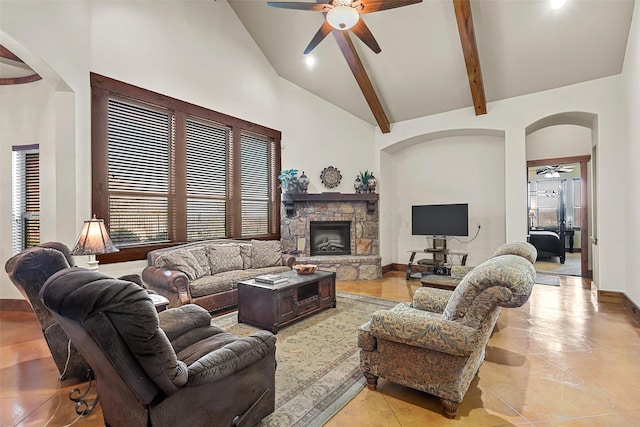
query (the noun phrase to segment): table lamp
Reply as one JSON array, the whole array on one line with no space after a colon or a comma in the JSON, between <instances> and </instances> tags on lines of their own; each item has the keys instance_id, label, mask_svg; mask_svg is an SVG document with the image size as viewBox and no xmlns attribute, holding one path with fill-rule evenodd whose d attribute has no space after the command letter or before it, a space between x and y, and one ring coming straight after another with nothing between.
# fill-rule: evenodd
<instances>
[{"instance_id":1,"label":"table lamp","mask_svg":"<svg viewBox=\"0 0 640 427\"><path fill-rule=\"evenodd\" d=\"M99 271L98 263L100 262L96 259L96 255L116 252L120 251L112 242L107 232L103 219L97 219L94 213L92 219L84 221L83 229L70 255L89 255L88 268L93 271Z\"/></svg>"}]
</instances>

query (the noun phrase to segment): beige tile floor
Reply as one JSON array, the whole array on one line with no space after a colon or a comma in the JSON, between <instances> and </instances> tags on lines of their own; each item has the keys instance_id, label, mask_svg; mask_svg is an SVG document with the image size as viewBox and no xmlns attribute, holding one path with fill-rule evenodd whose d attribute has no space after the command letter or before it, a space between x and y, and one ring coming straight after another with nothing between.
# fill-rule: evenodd
<instances>
[{"instance_id":1,"label":"beige tile floor","mask_svg":"<svg viewBox=\"0 0 640 427\"><path fill-rule=\"evenodd\" d=\"M520 308L503 310L487 349L486 359L460 407L457 420L443 418L439 399L380 379L377 391L364 389L325 425L330 426L499 426L517 425L556 426L640 426L640 327L619 304L596 304L592 299L589 281L563 275L560 287L536 285L528 303ZM57 372L33 314L2 312L0 316L0 426L42 426L55 413L51 426L67 425L77 419L73 407L66 397L73 385L63 384L61 404L58 410ZM366 282L338 282L338 290L402 301L409 301L420 282L404 280L404 272L388 273L382 280ZM99 405L89 417L79 419L74 426L103 426Z\"/></svg>"}]
</instances>

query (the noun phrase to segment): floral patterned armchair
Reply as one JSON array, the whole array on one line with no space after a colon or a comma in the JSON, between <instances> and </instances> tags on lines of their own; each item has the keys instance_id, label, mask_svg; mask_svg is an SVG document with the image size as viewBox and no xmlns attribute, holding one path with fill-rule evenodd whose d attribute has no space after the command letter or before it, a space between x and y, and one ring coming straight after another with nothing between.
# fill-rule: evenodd
<instances>
[{"instance_id":1,"label":"floral patterned armchair","mask_svg":"<svg viewBox=\"0 0 640 427\"><path fill-rule=\"evenodd\" d=\"M357 335L358 345L361 349L360 366L367 380L369 389L375 390L379 377L440 397L444 407L444 415L449 418L456 418L458 406L462 401L472 380L477 373L484 359L485 349L502 307L519 307L528 300L534 285L536 249L526 242L510 243L511 253L505 255L499 254L476 267L463 277L460 283L453 291L431 288L416 289L412 303L401 303L389 310L376 311L370 320L359 328ZM511 254L516 247L518 255Z\"/></svg>"},{"instance_id":2,"label":"floral patterned armchair","mask_svg":"<svg viewBox=\"0 0 640 427\"><path fill-rule=\"evenodd\" d=\"M533 263L535 263L537 256L537 250L532 251L532 245L526 242L512 242L501 245L492 255L492 257L509 254L521 256ZM451 267L451 278L455 279L459 282L466 274L475 268L475 266L462 266L456 265Z\"/></svg>"}]
</instances>

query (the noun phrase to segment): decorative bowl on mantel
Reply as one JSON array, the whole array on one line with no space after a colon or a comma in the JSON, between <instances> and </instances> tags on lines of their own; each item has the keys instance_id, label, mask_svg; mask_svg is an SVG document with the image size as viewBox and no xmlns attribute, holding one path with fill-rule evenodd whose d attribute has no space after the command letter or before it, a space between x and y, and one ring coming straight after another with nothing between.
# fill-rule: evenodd
<instances>
[{"instance_id":1,"label":"decorative bowl on mantel","mask_svg":"<svg viewBox=\"0 0 640 427\"><path fill-rule=\"evenodd\" d=\"M317 265L311 264L297 264L293 266L293 270L294 268L298 274L311 274L315 272L317 268Z\"/></svg>"}]
</instances>

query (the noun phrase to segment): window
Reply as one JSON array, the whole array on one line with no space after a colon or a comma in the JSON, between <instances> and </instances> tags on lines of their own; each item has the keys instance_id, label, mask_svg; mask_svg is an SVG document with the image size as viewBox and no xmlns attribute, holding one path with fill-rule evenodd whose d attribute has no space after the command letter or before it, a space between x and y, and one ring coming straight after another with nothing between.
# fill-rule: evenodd
<instances>
[{"instance_id":1,"label":"window","mask_svg":"<svg viewBox=\"0 0 640 427\"><path fill-rule=\"evenodd\" d=\"M573 184L573 207L573 212L569 212L568 223L568 228L581 228L582 205L581 184L581 178L573 178L572 182Z\"/></svg>"},{"instance_id":2,"label":"window","mask_svg":"<svg viewBox=\"0 0 640 427\"><path fill-rule=\"evenodd\" d=\"M13 179L12 196L12 254L14 255L27 248L38 245L40 241L40 196L39 173L39 148L37 144L27 146L13 146L12 151L12 175Z\"/></svg>"},{"instance_id":3,"label":"window","mask_svg":"<svg viewBox=\"0 0 640 427\"><path fill-rule=\"evenodd\" d=\"M101 256L101 262L110 262L143 259L149 250L168 245L213 238L280 238L280 194L277 183L277 176L280 169L280 132L101 76L92 73L92 134L93 212L105 221L112 239L119 249L118 253Z\"/></svg>"}]
</instances>

